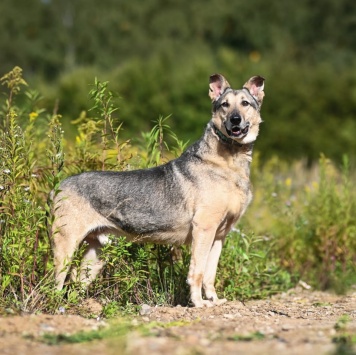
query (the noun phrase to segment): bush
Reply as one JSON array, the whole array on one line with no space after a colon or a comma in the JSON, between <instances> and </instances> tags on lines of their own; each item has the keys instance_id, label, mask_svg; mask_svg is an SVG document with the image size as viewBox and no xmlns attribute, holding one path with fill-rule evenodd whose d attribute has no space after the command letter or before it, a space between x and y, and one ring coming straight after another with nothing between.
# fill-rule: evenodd
<instances>
[{"instance_id":1,"label":"bush","mask_svg":"<svg viewBox=\"0 0 356 355\"><path fill-rule=\"evenodd\" d=\"M355 241L356 225L354 216L356 212L355 193L352 184L354 172L350 171L348 158L344 155L342 169L337 169L335 165L322 154L318 163L308 170L305 162L296 163L292 166L284 164L277 158L271 160L262 168L255 166L254 175L256 192L254 201L244 220L245 225L253 227L256 233L260 233L269 239L275 245L272 249L273 259L278 260L281 266L293 275L297 275L318 289L333 289L339 292L344 292L355 282L356 260L356 245Z\"/></svg>"}]
</instances>

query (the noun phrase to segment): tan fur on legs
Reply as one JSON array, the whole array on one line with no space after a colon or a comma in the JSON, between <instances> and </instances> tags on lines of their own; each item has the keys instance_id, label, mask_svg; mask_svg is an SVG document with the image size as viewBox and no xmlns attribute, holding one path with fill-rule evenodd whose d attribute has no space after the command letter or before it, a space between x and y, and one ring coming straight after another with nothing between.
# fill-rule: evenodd
<instances>
[{"instance_id":1,"label":"tan fur on legs","mask_svg":"<svg viewBox=\"0 0 356 355\"><path fill-rule=\"evenodd\" d=\"M62 240L64 236L56 232L54 242L54 268L56 283L56 287L59 291L63 288L65 280L67 276L70 269L72 259L75 252L77 248L77 245L74 240L69 240L67 244L62 244L57 247L56 240Z\"/></svg>"},{"instance_id":2,"label":"tan fur on legs","mask_svg":"<svg viewBox=\"0 0 356 355\"><path fill-rule=\"evenodd\" d=\"M101 243L98 239L103 238L105 235L93 231L105 221L106 225L110 226L106 219L92 209L88 202L76 194L70 191L61 191L57 197L54 206L56 216L53 226L52 238L54 255L55 275L58 290L62 289L67 275L71 267L71 262L74 254L77 249L86 238L89 247L84 255L83 264L84 270L89 267L90 262L92 262L90 277L86 277L80 270L80 279L89 284L100 271L103 265L98 258L100 246L106 242ZM73 269L71 279L77 279L77 270Z\"/></svg>"},{"instance_id":3,"label":"tan fur on legs","mask_svg":"<svg viewBox=\"0 0 356 355\"><path fill-rule=\"evenodd\" d=\"M212 216L203 209L198 211L193 222L193 229L192 234L193 238L192 245L192 254L188 277L188 283L191 289L191 300L196 307L211 306L213 305L211 301L202 299L202 291L204 272L206 268L208 259L209 253L213 244L218 223L214 221L213 217L217 218L217 214ZM205 224L205 228L202 228L202 220L209 220L209 225Z\"/></svg>"},{"instance_id":4,"label":"tan fur on legs","mask_svg":"<svg viewBox=\"0 0 356 355\"><path fill-rule=\"evenodd\" d=\"M218 264L223 244L223 239L219 239L215 240L209 254L204 274L203 282L203 286L206 298L212 302L212 303L217 305L226 302L226 299L219 299L216 293L215 287L214 285L216 274Z\"/></svg>"}]
</instances>

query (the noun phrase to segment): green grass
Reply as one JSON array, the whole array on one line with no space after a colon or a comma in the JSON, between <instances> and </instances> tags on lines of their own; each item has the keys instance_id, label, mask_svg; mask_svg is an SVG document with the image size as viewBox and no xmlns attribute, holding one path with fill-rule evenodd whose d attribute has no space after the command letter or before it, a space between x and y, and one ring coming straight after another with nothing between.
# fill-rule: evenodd
<instances>
[{"instance_id":1,"label":"green grass","mask_svg":"<svg viewBox=\"0 0 356 355\"><path fill-rule=\"evenodd\" d=\"M170 128L168 117L159 117L149 132L143 132L135 143L121 138L122 122L118 117L117 102L118 96L110 91L107 82L103 83L96 79L89 95L93 103L92 109L78 114L72 121L77 133L76 139L65 140L57 104L49 114L42 107L41 95L27 86L18 67L0 79L4 93L0 103L0 251L0 308L36 312L56 313L59 307L76 309L84 298L93 297L104 305L103 313L104 317L115 317L122 312L135 313L138 305L145 303L152 305L188 304L189 291L186 282L190 253L189 247L180 247L181 258L175 260L169 246L133 244L122 238L116 238L104 248L102 256L106 262L104 270L87 291L83 292L78 284L72 284L59 293L54 286L51 240L47 230L52 221L47 202L48 193L52 190L57 193L60 180L72 174L89 170L127 170L159 165L181 154L188 144L180 140ZM352 182L356 173L349 165L347 157L343 157L343 165L338 167L323 155L311 168L300 162L288 164L275 157L261 165L256 150L252 167L252 178L254 185L254 201L239 225L229 235L224 246L216 282L218 293L230 299L263 298L290 288L301 279L317 288L344 292L355 282L356 238L356 197Z\"/></svg>"},{"instance_id":2,"label":"green grass","mask_svg":"<svg viewBox=\"0 0 356 355\"><path fill-rule=\"evenodd\" d=\"M129 333L133 331L138 332L144 336L153 336L156 334L155 329L168 329L172 327L182 327L190 325L198 320L192 321L153 322L142 324L133 325L132 321L122 318L116 318L114 321L112 320L104 326L96 330L82 331L71 334L57 334L47 333L40 337L38 340L49 345L71 344L80 343L85 343L97 340L117 339L120 338L124 341L124 337Z\"/></svg>"},{"instance_id":3,"label":"green grass","mask_svg":"<svg viewBox=\"0 0 356 355\"><path fill-rule=\"evenodd\" d=\"M239 341L243 341L248 342L250 341L261 340L265 339L265 335L262 333L257 331L257 332L252 333L247 335L240 335L238 334L228 337L228 340Z\"/></svg>"},{"instance_id":4,"label":"green grass","mask_svg":"<svg viewBox=\"0 0 356 355\"><path fill-rule=\"evenodd\" d=\"M130 331L134 328L128 322L122 319L97 330L87 331L81 331L77 333L71 334L56 334L46 333L41 337L40 341L49 345L69 344L82 343L89 342L97 340L101 340L115 338L121 338L125 336Z\"/></svg>"},{"instance_id":5,"label":"green grass","mask_svg":"<svg viewBox=\"0 0 356 355\"><path fill-rule=\"evenodd\" d=\"M333 343L335 343L336 347L335 354L349 355L355 354L356 342L356 335L355 331L352 332L349 328L349 324L351 320L349 315L345 314L339 318L334 327L337 333L332 339Z\"/></svg>"}]
</instances>

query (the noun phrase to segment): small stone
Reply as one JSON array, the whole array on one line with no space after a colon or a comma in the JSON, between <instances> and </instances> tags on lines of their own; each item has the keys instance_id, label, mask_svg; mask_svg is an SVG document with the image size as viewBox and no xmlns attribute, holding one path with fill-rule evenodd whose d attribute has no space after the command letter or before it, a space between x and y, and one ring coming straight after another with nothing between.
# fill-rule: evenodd
<instances>
[{"instance_id":1,"label":"small stone","mask_svg":"<svg viewBox=\"0 0 356 355\"><path fill-rule=\"evenodd\" d=\"M52 326L47 324L42 323L41 325L40 323L40 327L43 331L48 332L54 332L55 330L56 329Z\"/></svg>"},{"instance_id":2,"label":"small stone","mask_svg":"<svg viewBox=\"0 0 356 355\"><path fill-rule=\"evenodd\" d=\"M272 327L268 326L267 326L263 329L259 330L260 333L266 335L270 335L275 333L274 329Z\"/></svg>"},{"instance_id":3,"label":"small stone","mask_svg":"<svg viewBox=\"0 0 356 355\"><path fill-rule=\"evenodd\" d=\"M152 311L151 307L149 305L145 304L144 303L141 307L141 308L139 312L140 315L142 316L150 314Z\"/></svg>"},{"instance_id":4,"label":"small stone","mask_svg":"<svg viewBox=\"0 0 356 355\"><path fill-rule=\"evenodd\" d=\"M210 345L211 343L211 341L209 339L205 338L204 338L200 340L200 345L203 345L201 346L206 347Z\"/></svg>"},{"instance_id":5,"label":"small stone","mask_svg":"<svg viewBox=\"0 0 356 355\"><path fill-rule=\"evenodd\" d=\"M234 319L234 315L230 314L223 314L223 317L227 319Z\"/></svg>"},{"instance_id":6,"label":"small stone","mask_svg":"<svg viewBox=\"0 0 356 355\"><path fill-rule=\"evenodd\" d=\"M284 331L288 331L294 329L294 326L287 324L283 324L285 325L282 325L281 329Z\"/></svg>"},{"instance_id":7,"label":"small stone","mask_svg":"<svg viewBox=\"0 0 356 355\"><path fill-rule=\"evenodd\" d=\"M65 312L65 307L61 306L58 308L58 312L61 314L64 314Z\"/></svg>"},{"instance_id":8,"label":"small stone","mask_svg":"<svg viewBox=\"0 0 356 355\"><path fill-rule=\"evenodd\" d=\"M312 287L305 282L301 280L299 281L299 285L303 288L308 290L312 288Z\"/></svg>"}]
</instances>

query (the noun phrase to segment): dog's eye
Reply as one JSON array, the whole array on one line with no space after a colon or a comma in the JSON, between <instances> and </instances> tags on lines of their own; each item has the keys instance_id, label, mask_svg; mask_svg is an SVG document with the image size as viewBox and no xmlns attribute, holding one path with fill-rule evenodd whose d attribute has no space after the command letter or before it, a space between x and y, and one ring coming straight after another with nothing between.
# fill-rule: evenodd
<instances>
[{"instance_id":1,"label":"dog's eye","mask_svg":"<svg viewBox=\"0 0 356 355\"><path fill-rule=\"evenodd\" d=\"M245 107L251 104L247 101L245 100L243 100L242 103L243 106Z\"/></svg>"},{"instance_id":2,"label":"dog's eye","mask_svg":"<svg viewBox=\"0 0 356 355\"><path fill-rule=\"evenodd\" d=\"M227 102L223 102L221 105L222 107L227 108L231 105Z\"/></svg>"}]
</instances>

